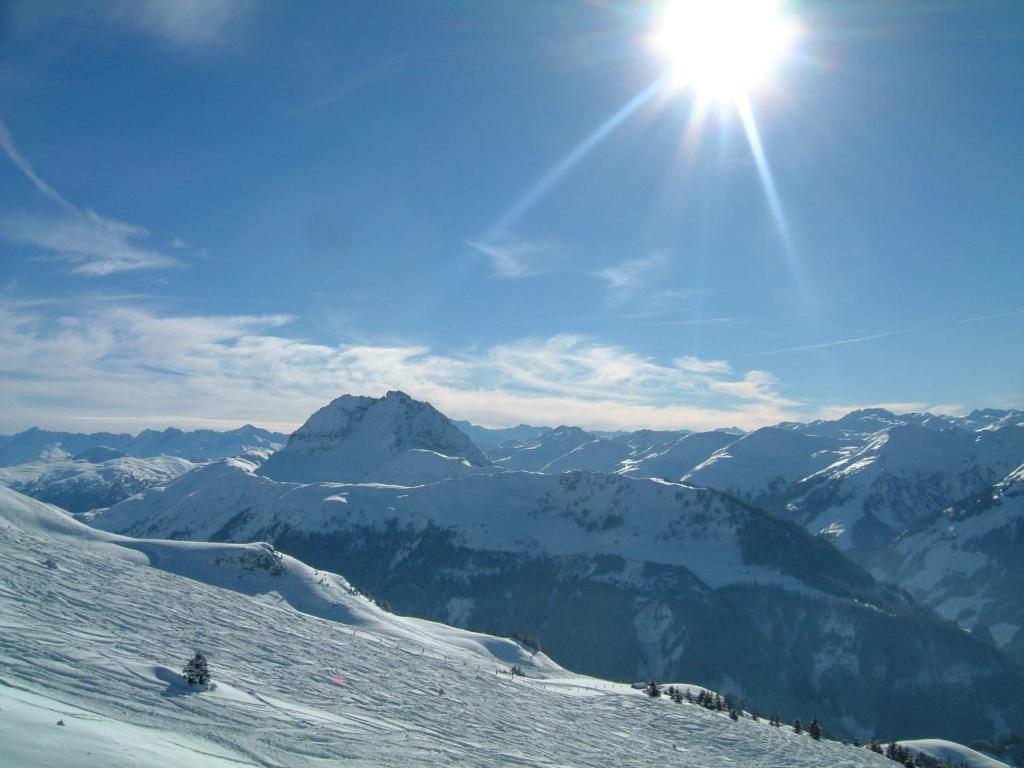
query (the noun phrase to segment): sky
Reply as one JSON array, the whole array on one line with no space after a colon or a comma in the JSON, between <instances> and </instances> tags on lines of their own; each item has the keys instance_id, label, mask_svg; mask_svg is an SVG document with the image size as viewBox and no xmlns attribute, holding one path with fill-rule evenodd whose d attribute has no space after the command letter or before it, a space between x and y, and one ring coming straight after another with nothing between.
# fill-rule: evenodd
<instances>
[{"instance_id":1,"label":"sky","mask_svg":"<svg viewBox=\"0 0 1024 768\"><path fill-rule=\"evenodd\" d=\"M596 429L744 427L827 417L870 406L949 413L1024 406L1024 98L1024 3L1008 0L783 2L796 33L786 53L744 101L712 100L671 80L667 60L652 45L663 10L660 2L449 0L278 3L249 0L13 0L0 10L0 432L40 427L74 430L264 426L288 431L340 393L375 395L399 388L457 418L489 426L568 423Z\"/></svg>"}]
</instances>

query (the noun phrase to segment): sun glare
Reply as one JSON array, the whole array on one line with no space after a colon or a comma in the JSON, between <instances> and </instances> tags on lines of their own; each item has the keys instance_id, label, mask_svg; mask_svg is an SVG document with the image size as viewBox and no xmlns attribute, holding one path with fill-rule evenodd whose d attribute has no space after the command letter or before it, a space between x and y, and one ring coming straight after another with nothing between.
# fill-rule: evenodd
<instances>
[{"instance_id":1,"label":"sun glare","mask_svg":"<svg viewBox=\"0 0 1024 768\"><path fill-rule=\"evenodd\" d=\"M777 0L667 0L654 35L656 49L670 62L671 75L677 86L692 89L703 97L727 100L739 100L763 84L790 45L796 33L795 21L786 15Z\"/></svg>"}]
</instances>

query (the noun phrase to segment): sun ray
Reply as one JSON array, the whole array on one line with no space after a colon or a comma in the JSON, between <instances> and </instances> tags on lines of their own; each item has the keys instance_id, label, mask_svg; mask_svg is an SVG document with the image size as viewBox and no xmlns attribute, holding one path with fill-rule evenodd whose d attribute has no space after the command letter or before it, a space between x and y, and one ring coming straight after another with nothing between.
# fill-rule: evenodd
<instances>
[{"instance_id":1,"label":"sun ray","mask_svg":"<svg viewBox=\"0 0 1024 768\"><path fill-rule=\"evenodd\" d=\"M620 125L652 99L663 87L666 81L666 77L660 77L623 105L554 165L505 213L498 219L490 234L495 237L505 233L575 166L592 151Z\"/></svg>"}]
</instances>

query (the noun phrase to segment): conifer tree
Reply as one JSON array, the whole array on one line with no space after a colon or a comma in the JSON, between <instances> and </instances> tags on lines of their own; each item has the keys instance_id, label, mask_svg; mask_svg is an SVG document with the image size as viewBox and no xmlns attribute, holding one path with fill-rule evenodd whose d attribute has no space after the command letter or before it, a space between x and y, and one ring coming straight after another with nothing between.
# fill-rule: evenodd
<instances>
[{"instance_id":1,"label":"conifer tree","mask_svg":"<svg viewBox=\"0 0 1024 768\"><path fill-rule=\"evenodd\" d=\"M739 717L737 710L733 708L729 710L729 717L734 721L738 721Z\"/></svg>"},{"instance_id":2,"label":"conifer tree","mask_svg":"<svg viewBox=\"0 0 1024 768\"><path fill-rule=\"evenodd\" d=\"M821 740L822 731L820 725L816 719L812 719L812 721L808 729L808 731L811 737L816 740Z\"/></svg>"},{"instance_id":3,"label":"conifer tree","mask_svg":"<svg viewBox=\"0 0 1024 768\"><path fill-rule=\"evenodd\" d=\"M792 726L795 733L800 735L803 731L803 726L801 721L798 717L794 721Z\"/></svg>"},{"instance_id":4,"label":"conifer tree","mask_svg":"<svg viewBox=\"0 0 1024 768\"><path fill-rule=\"evenodd\" d=\"M209 683L211 678L206 657L200 652L197 651L183 670L182 675L190 686L205 685Z\"/></svg>"},{"instance_id":5,"label":"conifer tree","mask_svg":"<svg viewBox=\"0 0 1024 768\"><path fill-rule=\"evenodd\" d=\"M652 680L648 684L646 691L649 696L653 698L659 697L661 696L661 692L656 682Z\"/></svg>"}]
</instances>

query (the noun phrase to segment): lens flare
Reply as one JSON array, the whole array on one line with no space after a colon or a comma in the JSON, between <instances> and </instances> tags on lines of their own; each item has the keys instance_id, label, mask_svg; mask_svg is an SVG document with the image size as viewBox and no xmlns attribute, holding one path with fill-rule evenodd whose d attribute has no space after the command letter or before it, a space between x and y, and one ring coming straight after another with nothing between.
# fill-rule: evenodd
<instances>
[{"instance_id":1,"label":"lens flare","mask_svg":"<svg viewBox=\"0 0 1024 768\"><path fill-rule=\"evenodd\" d=\"M777 0L669 0L665 6L654 34L654 46L669 62L671 74L677 86L690 88L707 98L735 100L743 97L764 83L790 46L797 33L796 22L784 13Z\"/></svg>"}]
</instances>

